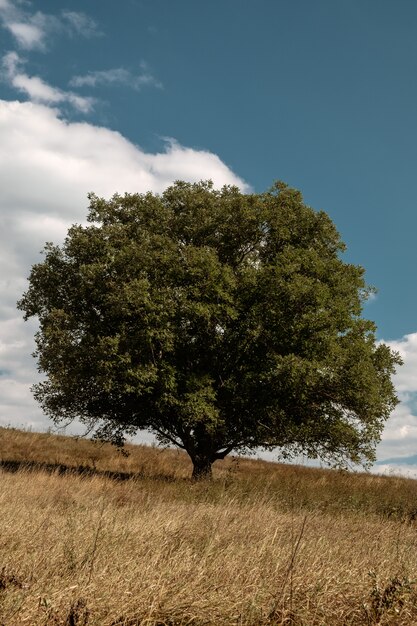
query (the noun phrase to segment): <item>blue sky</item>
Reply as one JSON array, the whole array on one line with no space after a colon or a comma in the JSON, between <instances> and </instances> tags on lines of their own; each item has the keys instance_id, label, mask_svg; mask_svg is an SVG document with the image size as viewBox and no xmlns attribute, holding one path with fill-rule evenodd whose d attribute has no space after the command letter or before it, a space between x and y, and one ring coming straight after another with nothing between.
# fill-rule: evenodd
<instances>
[{"instance_id":1,"label":"blue sky","mask_svg":"<svg viewBox=\"0 0 417 626\"><path fill-rule=\"evenodd\" d=\"M261 192L279 178L302 191L307 203L330 214L348 247L345 259L365 267L368 282L378 288L378 296L366 306L364 314L378 323L378 338L388 341L403 354L406 363L396 380L403 402L389 422L377 455L380 461L399 457L416 467L417 433L417 292L413 283L417 265L415 177L417 161L417 4L410 0L271 0L130 0L36 1L0 0L0 166L1 271L0 282L0 423L16 423L44 427L46 423L27 391L37 372L31 359L33 326L21 323L13 305L25 286L25 278L45 239L60 241L71 223L84 220L89 189L109 197L114 191L160 191L174 179L213 178L216 184L232 183Z\"/></svg>"}]
</instances>

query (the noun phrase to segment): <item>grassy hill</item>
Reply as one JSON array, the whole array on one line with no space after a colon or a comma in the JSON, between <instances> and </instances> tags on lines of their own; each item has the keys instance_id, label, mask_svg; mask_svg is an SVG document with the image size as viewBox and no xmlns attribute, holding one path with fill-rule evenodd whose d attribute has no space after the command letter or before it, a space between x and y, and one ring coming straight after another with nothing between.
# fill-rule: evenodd
<instances>
[{"instance_id":1,"label":"grassy hill","mask_svg":"<svg viewBox=\"0 0 417 626\"><path fill-rule=\"evenodd\" d=\"M189 459L179 451L129 445L127 458L110 446L72 438L0 428L0 626L126 626L235 625L243 626L417 625L417 480L346 473L233 458L214 464L214 483L191 483Z\"/></svg>"}]
</instances>

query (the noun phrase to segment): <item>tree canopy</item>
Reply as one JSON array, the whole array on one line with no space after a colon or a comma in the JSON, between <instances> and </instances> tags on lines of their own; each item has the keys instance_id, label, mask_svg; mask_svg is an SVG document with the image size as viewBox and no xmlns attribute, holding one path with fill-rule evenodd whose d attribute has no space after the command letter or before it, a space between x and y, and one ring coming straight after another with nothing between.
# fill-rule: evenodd
<instances>
[{"instance_id":1,"label":"tree canopy","mask_svg":"<svg viewBox=\"0 0 417 626\"><path fill-rule=\"evenodd\" d=\"M300 193L278 182L266 193L242 194L238 188L227 186L217 191L209 181L196 184L177 182L161 195L151 193L116 195L108 201L91 194L87 226L73 224L62 246L46 243L43 261L32 267L28 289L18 304L26 318L37 316L40 323L36 338L38 365L47 378L34 386L34 394L46 413L58 424L76 418L94 430L97 437L122 445L125 437L146 428L162 441L185 449L192 459L195 477L210 475L212 463L233 451L279 448L287 458L300 453L336 464L371 463L386 419L397 402L391 378L400 357L375 338L375 324L362 318L362 306L370 292L364 280L364 269L342 261L344 245L328 214L306 207Z\"/></svg>"}]
</instances>

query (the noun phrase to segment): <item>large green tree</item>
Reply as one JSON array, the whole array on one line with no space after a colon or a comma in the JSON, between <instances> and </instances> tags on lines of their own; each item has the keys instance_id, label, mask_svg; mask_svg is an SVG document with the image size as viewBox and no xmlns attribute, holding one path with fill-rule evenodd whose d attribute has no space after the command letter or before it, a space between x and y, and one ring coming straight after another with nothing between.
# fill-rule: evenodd
<instances>
[{"instance_id":1,"label":"large green tree","mask_svg":"<svg viewBox=\"0 0 417 626\"><path fill-rule=\"evenodd\" d=\"M329 216L304 205L301 194L279 182L263 194L243 194L234 186L217 191L208 181L197 184L178 182L161 194L116 195L109 201L91 195L87 226L72 225L62 247L46 244L44 260L32 267L28 289L18 304L26 318L38 316L40 324L36 339L39 369L46 374L46 380L34 386L34 394L44 410L57 423L77 418L96 431L97 436L122 445L125 436L147 428L161 440L185 449L193 461L193 477L210 476L212 463L233 451L280 448L287 457L300 453L337 464L372 462L384 423L397 402L391 378L400 357L375 339L375 325L361 317L363 303L369 294L361 267L346 263L341 258L344 246Z\"/></svg>"}]
</instances>

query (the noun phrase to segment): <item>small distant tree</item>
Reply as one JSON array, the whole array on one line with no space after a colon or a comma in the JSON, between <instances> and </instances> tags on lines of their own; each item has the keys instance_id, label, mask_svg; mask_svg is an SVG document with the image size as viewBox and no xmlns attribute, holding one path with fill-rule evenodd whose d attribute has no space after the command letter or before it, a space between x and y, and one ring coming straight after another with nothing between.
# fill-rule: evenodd
<instances>
[{"instance_id":1,"label":"small distant tree","mask_svg":"<svg viewBox=\"0 0 417 626\"><path fill-rule=\"evenodd\" d=\"M39 371L46 373L46 380L34 386L34 396L56 424L76 418L96 431L96 436L122 446L125 437L141 429L148 429L162 442L183 448L192 459L194 478L211 476L212 463L234 451L280 448L284 457L302 454L336 464L370 464L385 421L397 402L391 378L400 358L385 345L375 341L375 325L361 317L362 304L369 294L361 267L345 263L340 256L345 248L329 216L305 206L300 193L279 182L265 194L242 194L236 186L215 190L209 181L196 184L178 182L161 194L116 195L107 201L91 194L87 226L72 225L62 247L47 243L44 260L32 267L28 289L18 304L26 319L37 315L40 325L36 338Z\"/></svg>"}]
</instances>

